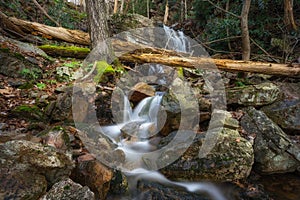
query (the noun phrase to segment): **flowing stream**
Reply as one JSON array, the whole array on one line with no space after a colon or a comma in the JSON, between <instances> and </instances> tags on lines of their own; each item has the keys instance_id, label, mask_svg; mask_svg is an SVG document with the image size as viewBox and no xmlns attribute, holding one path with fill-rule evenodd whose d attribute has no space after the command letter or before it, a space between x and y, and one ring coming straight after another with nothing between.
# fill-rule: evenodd
<instances>
[{"instance_id":1,"label":"flowing stream","mask_svg":"<svg viewBox=\"0 0 300 200\"><path fill-rule=\"evenodd\" d=\"M130 193L128 197L116 197L122 199L144 199L140 194L136 193L139 180L143 180L152 181L167 186L184 189L188 192L195 193L207 193L212 199L219 200L224 200L226 199L218 189L217 187L210 183L190 182L177 182L169 180L157 171L146 169L144 165L143 154L146 153L150 153L157 148L149 142L149 139L160 131L158 120L158 115L161 110L161 103L164 93L159 91L157 91L156 95L152 97L146 97L133 108L126 94L123 94L123 99L121 104L122 121L115 125L101 127L101 132L107 137L116 145L118 149L124 152L126 161L129 162L139 163L132 169L120 169L127 176ZM181 52L193 54L193 52L190 47L191 45L189 41L181 31L178 32L164 25L163 29L166 36L166 41L165 48ZM163 67L153 64L148 68L148 75L154 75L155 77L157 71L164 71ZM129 38L131 42L135 39L133 38ZM165 82L162 78L160 81Z\"/></svg>"}]
</instances>

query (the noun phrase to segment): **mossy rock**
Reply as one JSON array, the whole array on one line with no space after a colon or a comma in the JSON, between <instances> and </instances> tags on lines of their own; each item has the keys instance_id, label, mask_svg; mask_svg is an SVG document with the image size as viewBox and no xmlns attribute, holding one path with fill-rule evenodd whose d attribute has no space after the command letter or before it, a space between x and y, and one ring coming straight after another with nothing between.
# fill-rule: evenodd
<instances>
[{"instance_id":1,"label":"mossy rock","mask_svg":"<svg viewBox=\"0 0 300 200\"><path fill-rule=\"evenodd\" d=\"M21 118L28 119L34 121L45 121L45 117L42 111L37 106L33 105L21 105L12 110L12 115L16 117Z\"/></svg>"}]
</instances>

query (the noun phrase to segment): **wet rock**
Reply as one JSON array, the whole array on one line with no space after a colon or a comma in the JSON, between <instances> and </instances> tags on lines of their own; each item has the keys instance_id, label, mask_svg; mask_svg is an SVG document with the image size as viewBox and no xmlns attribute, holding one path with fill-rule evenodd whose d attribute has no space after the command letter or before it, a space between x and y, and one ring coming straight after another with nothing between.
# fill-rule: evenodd
<instances>
[{"instance_id":1,"label":"wet rock","mask_svg":"<svg viewBox=\"0 0 300 200\"><path fill-rule=\"evenodd\" d=\"M113 176L113 174L111 170L96 160L91 160L93 161L86 161L78 163L76 167L72 173L72 179L81 184L82 185L87 186L94 192L96 199L105 199L106 196L110 187L110 182Z\"/></svg>"},{"instance_id":2,"label":"wet rock","mask_svg":"<svg viewBox=\"0 0 300 200\"><path fill-rule=\"evenodd\" d=\"M168 187L164 185L157 183L143 180L139 182L138 186L138 190L134 196L135 198L140 199L147 199L168 200L183 200L181 199L188 200L195 200L193 199L202 200L207 200L212 199L205 193L199 194L186 192L181 188Z\"/></svg>"},{"instance_id":3,"label":"wet rock","mask_svg":"<svg viewBox=\"0 0 300 200\"><path fill-rule=\"evenodd\" d=\"M219 123L215 122L215 125L204 135L197 135L193 142L180 158L173 163L161 170L164 175L171 179L190 181L210 180L215 181L231 181L239 179L245 179L250 173L254 159L253 149L251 143L245 139L241 137L236 129L236 122L231 123L235 119L230 119L224 120L227 125L223 126L220 119L215 119L220 121ZM174 149L164 153L159 159L159 162L164 162L165 159L173 155L177 155L182 151L174 146ZM169 143L169 141L173 139L174 135L170 135L162 140L162 143ZM221 114L225 117L231 118L230 113L219 111L218 115ZM186 136L183 133L182 137L184 140Z\"/></svg>"},{"instance_id":4,"label":"wet rock","mask_svg":"<svg viewBox=\"0 0 300 200\"><path fill-rule=\"evenodd\" d=\"M66 179L61 181L53 185L51 189L47 192L48 193L39 199L40 200L56 200L60 199L67 200L91 200L95 199L94 193L90 191L90 189L86 186L84 186L84 187L79 184L72 181L72 180L68 178Z\"/></svg>"},{"instance_id":5,"label":"wet rock","mask_svg":"<svg viewBox=\"0 0 300 200\"><path fill-rule=\"evenodd\" d=\"M262 112L252 107L248 107L250 108L245 109L246 113L243 117L241 121L241 125L248 133L256 135L254 146L255 159L256 167L260 172L265 173L276 173L291 172L297 170L300 165L300 148L289 139L287 135L283 132L281 128L277 125Z\"/></svg>"},{"instance_id":6,"label":"wet rock","mask_svg":"<svg viewBox=\"0 0 300 200\"><path fill-rule=\"evenodd\" d=\"M143 99L147 97L150 97L155 95L155 89L151 86L144 82L139 82L141 83L138 83L132 88L130 94L129 92L130 101L135 102L139 102Z\"/></svg>"},{"instance_id":7,"label":"wet rock","mask_svg":"<svg viewBox=\"0 0 300 200\"><path fill-rule=\"evenodd\" d=\"M10 141L0 145L0 168L1 174L0 178L1 186L0 185L1 194L0 192L1 199L36 199L43 193L46 191L47 186L51 186L56 182L70 175L73 165L71 158L62 153L58 152L53 148L44 146L40 144L22 140L18 140L14 141Z\"/></svg>"},{"instance_id":8,"label":"wet rock","mask_svg":"<svg viewBox=\"0 0 300 200\"><path fill-rule=\"evenodd\" d=\"M280 95L280 91L278 87L275 84L271 83L261 83L261 84L242 87L231 88L226 91L227 93L227 103L230 104L236 104L248 106L258 106L267 105L272 103L279 99Z\"/></svg>"}]
</instances>

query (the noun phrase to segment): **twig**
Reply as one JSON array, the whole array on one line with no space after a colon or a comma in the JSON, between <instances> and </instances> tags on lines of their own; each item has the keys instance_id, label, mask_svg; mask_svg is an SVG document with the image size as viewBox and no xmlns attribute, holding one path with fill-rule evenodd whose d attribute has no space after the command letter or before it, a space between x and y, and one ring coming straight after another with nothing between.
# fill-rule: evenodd
<instances>
[{"instance_id":1,"label":"twig","mask_svg":"<svg viewBox=\"0 0 300 200\"><path fill-rule=\"evenodd\" d=\"M280 63L275 59L264 49L257 43L251 38L250 39L253 44L254 44L261 50L270 58L274 61L278 63Z\"/></svg>"},{"instance_id":2,"label":"twig","mask_svg":"<svg viewBox=\"0 0 300 200\"><path fill-rule=\"evenodd\" d=\"M229 40L234 39L241 38L241 36L232 36L224 38L223 38L211 41L203 43L204 44L210 44L223 41L225 40Z\"/></svg>"},{"instance_id":3,"label":"twig","mask_svg":"<svg viewBox=\"0 0 300 200\"><path fill-rule=\"evenodd\" d=\"M56 26L60 27L60 24L57 22L50 16L48 14L43 8L36 0L32 0L35 5L40 9L47 18L56 24Z\"/></svg>"},{"instance_id":4,"label":"twig","mask_svg":"<svg viewBox=\"0 0 300 200\"><path fill-rule=\"evenodd\" d=\"M208 0L204 0L202 1L207 1L208 2L215 7L220 10L233 16L240 19L242 17L231 12L227 11L224 9L213 3L212 1Z\"/></svg>"}]
</instances>

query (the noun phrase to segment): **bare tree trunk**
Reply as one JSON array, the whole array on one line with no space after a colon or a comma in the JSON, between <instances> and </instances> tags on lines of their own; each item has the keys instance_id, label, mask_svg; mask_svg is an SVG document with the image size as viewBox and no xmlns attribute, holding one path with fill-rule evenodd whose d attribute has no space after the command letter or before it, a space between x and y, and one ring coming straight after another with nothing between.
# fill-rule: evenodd
<instances>
[{"instance_id":1,"label":"bare tree trunk","mask_svg":"<svg viewBox=\"0 0 300 200\"><path fill-rule=\"evenodd\" d=\"M294 19L293 10L293 0L284 0L284 22L287 28L290 29L297 30L297 26Z\"/></svg>"},{"instance_id":2,"label":"bare tree trunk","mask_svg":"<svg viewBox=\"0 0 300 200\"><path fill-rule=\"evenodd\" d=\"M180 21L182 24L184 17L184 4L183 0L181 0L181 1L180 9L181 7L180 15L181 13Z\"/></svg>"},{"instance_id":3,"label":"bare tree trunk","mask_svg":"<svg viewBox=\"0 0 300 200\"><path fill-rule=\"evenodd\" d=\"M169 13L169 11L168 0L166 0L165 10L163 23L166 24L167 24Z\"/></svg>"},{"instance_id":4,"label":"bare tree trunk","mask_svg":"<svg viewBox=\"0 0 300 200\"><path fill-rule=\"evenodd\" d=\"M123 14L124 6L124 0L121 0L121 4L120 13Z\"/></svg>"},{"instance_id":5,"label":"bare tree trunk","mask_svg":"<svg viewBox=\"0 0 300 200\"><path fill-rule=\"evenodd\" d=\"M228 11L229 13L230 1L231 0L227 0L226 4L226 8L225 9L227 12L226 11L226 18L228 18L228 13L227 13ZM231 51L232 48L231 47L230 41L229 39L227 43L229 51ZM227 37L230 37L229 31L229 27L227 25L226 30Z\"/></svg>"},{"instance_id":6,"label":"bare tree trunk","mask_svg":"<svg viewBox=\"0 0 300 200\"><path fill-rule=\"evenodd\" d=\"M92 62L96 60L104 60L110 63L112 62L114 58L112 49L112 45L111 45L109 40L108 39L109 35L109 31L108 27L107 18L108 13L106 0L86 0L87 11L89 23L89 31L92 49L96 49L97 54L98 55L93 57L95 58L90 58L89 62Z\"/></svg>"},{"instance_id":7,"label":"bare tree trunk","mask_svg":"<svg viewBox=\"0 0 300 200\"><path fill-rule=\"evenodd\" d=\"M243 4L241 16L241 23L242 41L242 59L245 60L249 60L250 58L251 49L250 45L250 41L248 25L248 16L250 8L251 0L243 0Z\"/></svg>"},{"instance_id":8,"label":"bare tree trunk","mask_svg":"<svg viewBox=\"0 0 300 200\"><path fill-rule=\"evenodd\" d=\"M135 13L135 0L132 0L132 11L134 15Z\"/></svg>"},{"instance_id":9,"label":"bare tree trunk","mask_svg":"<svg viewBox=\"0 0 300 200\"><path fill-rule=\"evenodd\" d=\"M149 0L147 0L146 4L147 2L147 17L150 18L150 4Z\"/></svg>"},{"instance_id":10,"label":"bare tree trunk","mask_svg":"<svg viewBox=\"0 0 300 200\"><path fill-rule=\"evenodd\" d=\"M184 3L184 10L185 16L184 14L185 17L184 18L186 21L188 17L187 6L187 0L185 0Z\"/></svg>"},{"instance_id":11,"label":"bare tree trunk","mask_svg":"<svg viewBox=\"0 0 300 200\"><path fill-rule=\"evenodd\" d=\"M118 0L114 0L114 8L113 12L115 15L118 11Z\"/></svg>"},{"instance_id":12,"label":"bare tree trunk","mask_svg":"<svg viewBox=\"0 0 300 200\"><path fill-rule=\"evenodd\" d=\"M107 5L104 0L86 0L87 7L87 11L89 23L89 30L91 41L92 48L93 48L99 43L97 42L101 42L104 40L109 36L108 32L107 15Z\"/></svg>"}]
</instances>

